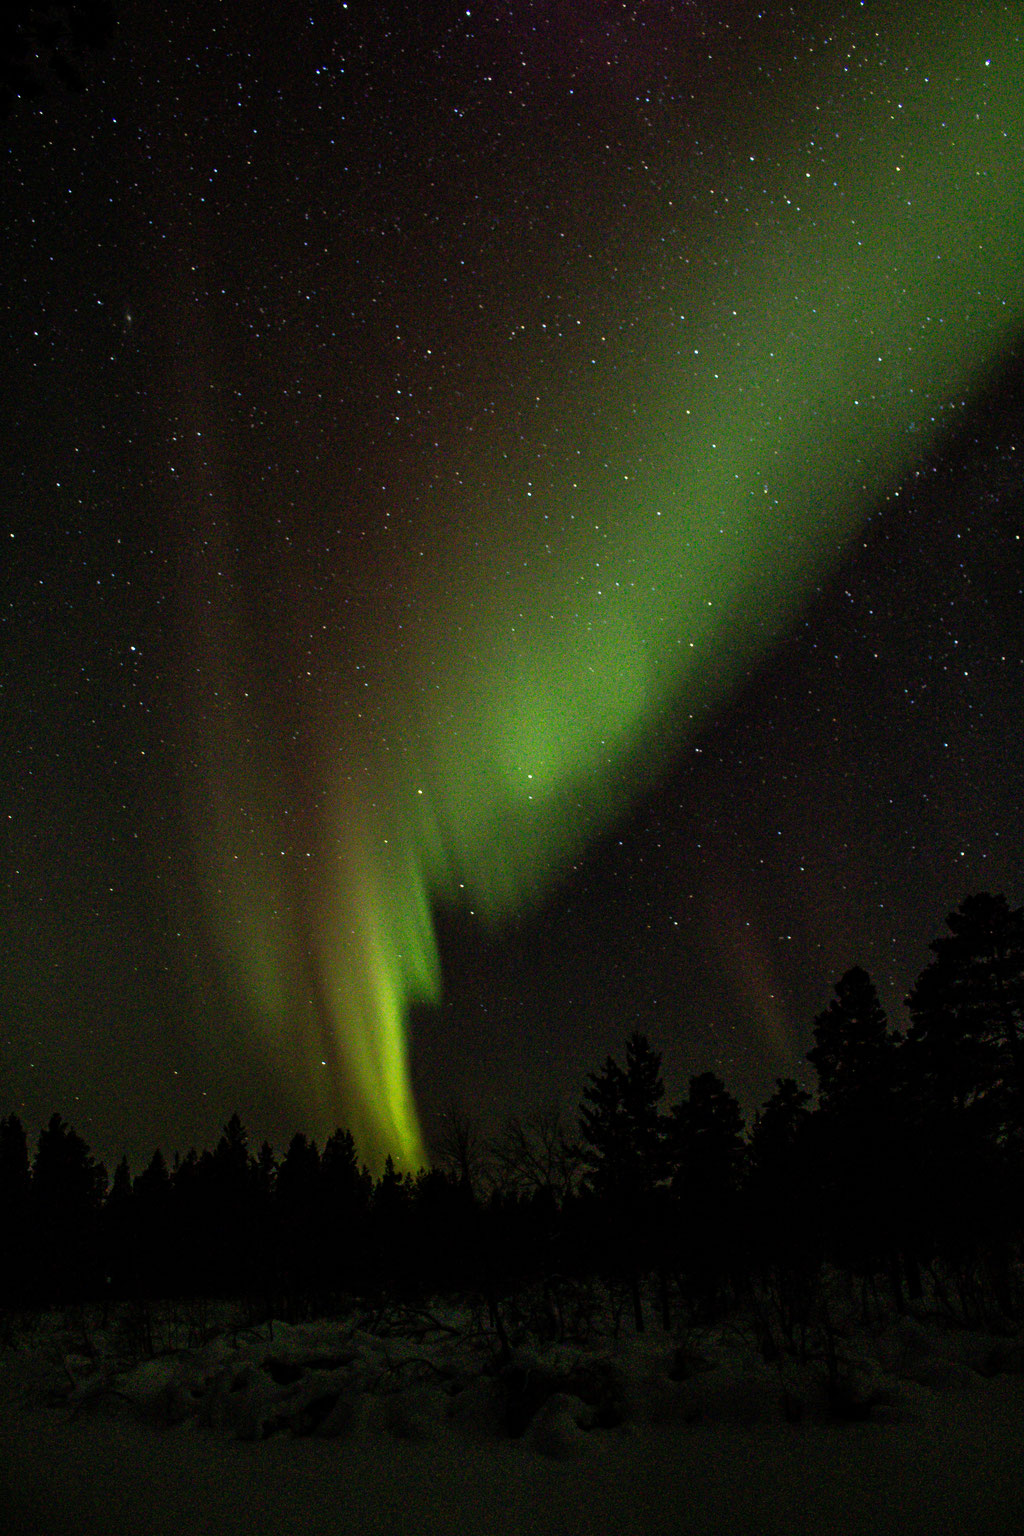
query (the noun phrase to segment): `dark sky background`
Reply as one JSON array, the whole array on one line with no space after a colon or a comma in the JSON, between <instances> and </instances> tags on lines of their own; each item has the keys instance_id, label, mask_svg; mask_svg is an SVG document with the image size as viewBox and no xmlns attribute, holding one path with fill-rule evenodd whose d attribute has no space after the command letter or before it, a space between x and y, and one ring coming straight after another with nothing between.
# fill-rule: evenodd
<instances>
[{"instance_id":1,"label":"dark sky background","mask_svg":"<svg viewBox=\"0 0 1024 1536\"><path fill-rule=\"evenodd\" d=\"M0 1106L35 1130L57 1108L105 1158L208 1144L237 1107L254 1140L355 1122L370 1155L381 1149L343 1038L366 998L409 997L409 1067L425 1135L453 1097L496 1127L507 1113L578 1101L587 1074L639 1027L662 1052L672 1098L695 1071L718 1070L750 1116L780 1074L797 1073L832 984L853 963L869 968L894 1021L947 911L975 889L1023 896L1024 366L1020 188L1022 47L1017 7L952 8L944 30L924 8L686 4L326 5L306 6L137 6L86 68L87 92L16 104L0 131L3 158L0 695ZM747 451L771 539L740 515L717 566L699 538L647 545L649 516L684 516L683 398ZM552 761L563 738L573 764L536 826L490 765L521 682ZM706 587L730 612L677 678L671 662ZM917 179L897 228L880 175L892 123ZM836 400L858 375L861 318L871 338L870 424L859 437ZM614 670L625 633L655 660L642 708ZM422 892L431 894L443 987L431 1006L410 973L432 951ZM605 617L603 588L579 573L607 559L627 622ZM864 270L832 261L839 229L863 230ZM596 768L585 730L607 693L615 705ZM778 337L788 373L750 372L763 338ZM941 32L945 106L921 106ZM914 335L952 335L913 373ZM935 291L914 288L925 261L946 263ZM870 443L901 443L873 468ZM700 349L726 361L702 379Z\"/></svg>"}]
</instances>

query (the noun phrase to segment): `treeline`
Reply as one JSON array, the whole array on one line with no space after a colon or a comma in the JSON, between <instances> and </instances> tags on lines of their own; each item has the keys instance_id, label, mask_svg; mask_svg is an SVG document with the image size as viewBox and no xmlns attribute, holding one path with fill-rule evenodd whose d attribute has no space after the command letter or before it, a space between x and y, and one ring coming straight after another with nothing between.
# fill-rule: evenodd
<instances>
[{"instance_id":1,"label":"treeline","mask_svg":"<svg viewBox=\"0 0 1024 1536\"><path fill-rule=\"evenodd\" d=\"M519 1325L559 1336L585 1328L596 1285L642 1329L654 1308L666 1326L679 1316L709 1320L742 1303L772 1312L765 1332L786 1339L807 1322L826 1272L842 1270L861 1286L865 1309L881 1300L899 1310L925 1295L964 1323L1019 1316L1024 1302L1020 1274L1024 1172L1024 912L984 893L960 904L908 998L909 1028L892 1030L868 974L858 967L844 974L813 1027L817 1096L782 1078L747 1130L737 1101L710 1071L691 1078L685 1095L667 1109L660 1057L640 1033L587 1079L576 1127L554 1115L511 1122L496 1143L484 1144L468 1114L450 1111L433 1168L403 1177L389 1163L376 1181L359 1162L352 1135L338 1129L322 1147L298 1133L279 1160L267 1143L254 1152L236 1114L213 1150L166 1162L159 1150L136 1177L123 1159L111 1181L77 1133L55 1114L30 1160L26 1131L14 1114L0 1121L0 1300L9 1307L181 1297L237 1297L258 1314L295 1318L329 1311L353 1295L377 1301L456 1293L475 1299L501 1337Z\"/></svg>"}]
</instances>

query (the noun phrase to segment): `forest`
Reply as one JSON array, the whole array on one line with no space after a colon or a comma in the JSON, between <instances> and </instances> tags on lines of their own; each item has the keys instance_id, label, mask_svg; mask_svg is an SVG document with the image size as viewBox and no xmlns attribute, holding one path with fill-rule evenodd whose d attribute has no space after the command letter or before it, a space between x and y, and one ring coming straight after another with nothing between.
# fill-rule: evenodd
<instances>
[{"instance_id":1,"label":"forest","mask_svg":"<svg viewBox=\"0 0 1024 1536\"><path fill-rule=\"evenodd\" d=\"M154 1353L156 1309L172 1302L197 1318L206 1304L231 1299L250 1321L325 1318L352 1306L423 1305L447 1296L473 1308L506 1356L521 1338L586 1339L599 1317L640 1331L714 1322L738 1310L752 1320L764 1352L796 1351L827 1310L828 1276L843 1275L866 1320L926 1303L960 1327L1012 1325L1024 1308L1021 1256L1024 1145L1024 914L999 895L969 895L950 916L908 998L906 1033L891 1028L868 973L855 967L842 976L813 1026L815 1095L783 1078L748 1126L724 1082L711 1071L691 1077L686 1094L668 1107L659 1054L640 1032L587 1077L575 1124L556 1112L511 1120L497 1140L484 1141L469 1113L451 1108L431 1167L403 1176L389 1162L377 1180L360 1163L352 1134L340 1128L320 1147L300 1132L279 1158L267 1143L254 1150L236 1113L214 1149L166 1160L159 1150L136 1175L122 1159L112 1177L58 1113L41 1130L34 1153L15 1113L0 1120L0 1306L10 1317L45 1308L127 1308L139 1353Z\"/></svg>"}]
</instances>

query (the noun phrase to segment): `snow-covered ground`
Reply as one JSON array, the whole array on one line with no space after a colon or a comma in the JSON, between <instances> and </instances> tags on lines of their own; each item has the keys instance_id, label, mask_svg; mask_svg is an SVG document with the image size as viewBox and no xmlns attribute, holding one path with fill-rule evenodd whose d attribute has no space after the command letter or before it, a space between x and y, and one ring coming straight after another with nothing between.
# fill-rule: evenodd
<instances>
[{"instance_id":1,"label":"snow-covered ground","mask_svg":"<svg viewBox=\"0 0 1024 1536\"><path fill-rule=\"evenodd\" d=\"M1024 1530L1024 1347L1013 1341L905 1318L877 1331L846 1332L839 1345L839 1392L829 1393L823 1360L766 1365L742 1325L523 1351L495 1374L493 1341L457 1312L222 1331L204 1345L133 1364L118 1353L117 1334L50 1327L12 1336L0 1355L0 1531L5 1536L194 1536L390 1536L458 1532L462 1536L656 1536L890 1532L1006 1536Z\"/></svg>"}]
</instances>

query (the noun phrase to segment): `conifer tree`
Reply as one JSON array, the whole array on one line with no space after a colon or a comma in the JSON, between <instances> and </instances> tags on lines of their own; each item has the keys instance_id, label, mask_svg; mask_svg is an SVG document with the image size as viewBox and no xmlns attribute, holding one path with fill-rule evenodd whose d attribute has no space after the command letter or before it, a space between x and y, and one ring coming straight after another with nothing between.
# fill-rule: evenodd
<instances>
[{"instance_id":1,"label":"conifer tree","mask_svg":"<svg viewBox=\"0 0 1024 1536\"><path fill-rule=\"evenodd\" d=\"M664 1095L660 1054L653 1051L645 1035L635 1032L627 1041L625 1070L609 1057L600 1072L590 1074L580 1111L580 1131L583 1144L582 1158L589 1170L586 1183L603 1207L602 1227L606 1259L627 1273L637 1332L645 1328L640 1278L655 1260L659 1237L656 1193L666 1174L665 1145L665 1120L658 1107Z\"/></svg>"},{"instance_id":2,"label":"conifer tree","mask_svg":"<svg viewBox=\"0 0 1024 1536\"><path fill-rule=\"evenodd\" d=\"M108 1182L105 1167L97 1162L84 1140L55 1113L41 1132L32 1171L31 1204L33 1226L40 1248L40 1278L44 1292L54 1300L70 1300L97 1293L101 1285L99 1258L99 1217Z\"/></svg>"},{"instance_id":3,"label":"conifer tree","mask_svg":"<svg viewBox=\"0 0 1024 1536\"><path fill-rule=\"evenodd\" d=\"M814 1023L815 1047L807 1054L818 1076L820 1110L813 1118L809 1147L817 1162L816 1197L822 1230L834 1258L870 1273L877 1269L886 1272L897 1309L904 1310L904 1274L914 1295L920 1287L910 1211L913 1198L913 1150L901 1093L901 1038L891 1030L871 978L862 967L853 967L835 984L833 1001Z\"/></svg>"},{"instance_id":4,"label":"conifer tree","mask_svg":"<svg viewBox=\"0 0 1024 1536\"><path fill-rule=\"evenodd\" d=\"M752 1166L756 1168L770 1168L789 1160L797 1147L802 1131L810 1116L811 1093L799 1087L794 1077L777 1078L774 1091L756 1115L751 1132L749 1147Z\"/></svg>"},{"instance_id":5,"label":"conifer tree","mask_svg":"<svg viewBox=\"0 0 1024 1536\"><path fill-rule=\"evenodd\" d=\"M914 1060L933 1101L959 1111L970 1109L995 1138L1024 1128L1024 911L1010 908L1004 896L982 893L967 897L946 920L949 932L932 942L933 959L924 970L907 1000L913 1022L909 1035Z\"/></svg>"},{"instance_id":6,"label":"conifer tree","mask_svg":"<svg viewBox=\"0 0 1024 1536\"><path fill-rule=\"evenodd\" d=\"M818 1161L813 1152L811 1095L790 1077L777 1079L775 1090L756 1115L748 1143L747 1209L752 1238L761 1259L804 1272L819 1259Z\"/></svg>"},{"instance_id":7,"label":"conifer tree","mask_svg":"<svg viewBox=\"0 0 1024 1536\"><path fill-rule=\"evenodd\" d=\"M706 1072L690 1078L688 1097L672 1107L669 1126L674 1224L673 1245L676 1267L685 1278L692 1304L708 1316L718 1309L737 1245L738 1196L744 1150L744 1121L738 1103L715 1073Z\"/></svg>"},{"instance_id":8,"label":"conifer tree","mask_svg":"<svg viewBox=\"0 0 1024 1536\"><path fill-rule=\"evenodd\" d=\"M703 1201L714 1202L734 1193L738 1185L744 1148L743 1138L744 1122L738 1102L727 1090L723 1080L711 1071L690 1078L688 1098L673 1106L670 1118L669 1138L673 1171L673 1189L677 1194L686 1191Z\"/></svg>"},{"instance_id":9,"label":"conifer tree","mask_svg":"<svg viewBox=\"0 0 1024 1536\"><path fill-rule=\"evenodd\" d=\"M139 1280L143 1293L153 1298L166 1292L174 1246L172 1226L172 1196L170 1175L162 1151L158 1148L141 1174L135 1179L132 1192L133 1224Z\"/></svg>"},{"instance_id":10,"label":"conifer tree","mask_svg":"<svg viewBox=\"0 0 1024 1536\"><path fill-rule=\"evenodd\" d=\"M123 1155L116 1166L102 1214L102 1225L105 1262L105 1278L114 1297L119 1299L135 1295L138 1287L137 1245L135 1239L135 1205L133 1195L131 1171L127 1155Z\"/></svg>"},{"instance_id":11,"label":"conifer tree","mask_svg":"<svg viewBox=\"0 0 1024 1536\"><path fill-rule=\"evenodd\" d=\"M896 1037L889 1032L887 1018L869 974L859 966L846 972L835 985L835 997L814 1023L815 1046L807 1055L817 1074L820 1105L826 1113L868 1113L893 1089Z\"/></svg>"},{"instance_id":12,"label":"conifer tree","mask_svg":"<svg viewBox=\"0 0 1024 1536\"><path fill-rule=\"evenodd\" d=\"M660 1054L653 1051L645 1035L635 1032L627 1042L625 1071L609 1056L600 1072L590 1074L580 1111L580 1132L583 1143L583 1159L589 1170L588 1182L597 1193L627 1197L649 1193L665 1176L665 1120L658 1107L664 1095Z\"/></svg>"}]
</instances>

